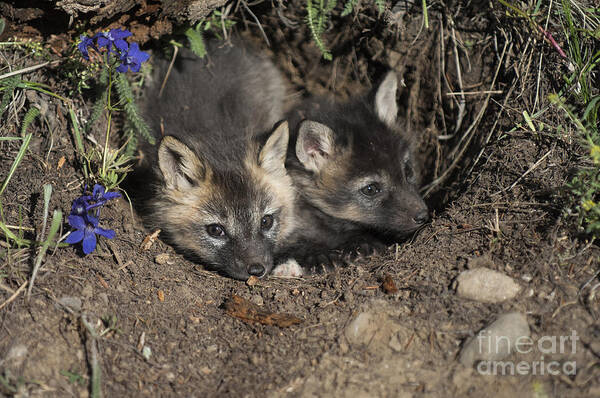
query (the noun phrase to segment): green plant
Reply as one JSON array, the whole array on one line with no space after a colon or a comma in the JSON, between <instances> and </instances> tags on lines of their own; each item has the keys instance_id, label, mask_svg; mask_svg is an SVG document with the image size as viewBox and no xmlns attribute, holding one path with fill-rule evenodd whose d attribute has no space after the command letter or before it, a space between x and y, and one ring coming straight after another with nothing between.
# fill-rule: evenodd
<instances>
[{"instance_id":1,"label":"green plant","mask_svg":"<svg viewBox=\"0 0 600 398\"><path fill-rule=\"evenodd\" d=\"M153 145L154 140L148 126L142 118L136 105L130 84L124 73L129 69L137 73L149 56L140 50L137 43L127 44L124 39L132 34L125 30L114 29L108 32L100 32L92 38L81 36L81 41L78 48L85 59L90 59L90 55L101 64L101 70L98 76L98 87L99 95L92 108L90 119L85 127L85 131L90 131L102 114L106 114L107 125L103 145L101 150L94 147L84 152L78 121L74 112L69 112L74 131L76 144L86 179L101 183L109 190L118 186L130 170L134 152L139 134ZM126 126L123 130L125 142L120 148L112 149L109 144L113 121L113 115L117 112L123 112Z\"/></svg>"},{"instance_id":2,"label":"green plant","mask_svg":"<svg viewBox=\"0 0 600 398\"><path fill-rule=\"evenodd\" d=\"M324 59L331 61L333 57L330 50L324 40L323 35L338 3L337 0L306 0L306 22L314 42L320 51ZM360 3L358 0L346 0L339 16L346 17L356 11ZM373 0L372 3L377 9L379 16L384 15L388 2L385 0ZM422 4L424 23L425 28L429 28L429 23L426 0L422 0Z\"/></svg>"},{"instance_id":3,"label":"green plant","mask_svg":"<svg viewBox=\"0 0 600 398\"><path fill-rule=\"evenodd\" d=\"M307 24L311 32L313 40L321 52L324 59L328 60L332 60L332 54L326 46L322 37L326 26L331 16L331 14L337 3L337 0L318 0L313 2L313 0L307 0L306 9L307 14L306 19ZM352 3L350 0L348 3Z\"/></svg>"},{"instance_id":4,"label":"green plant","mask_svg":"<svg viewBox=\"0 0 600 398\"><path fill-rule=\"evenodd\" d=\"M570 213L577 218L577 225L594 238L600 238L600 131L598 118L600 110L600 92L594 81L594 74L600 73L600 51L597 46L597 41L600 36L600 10L578 8L576 15L570 0L562 0L561 5L557 12L566 40L566 56L569 61L571 72L564 76L566 86L560 94L550 95L549 100L557 107L563 110L577 133L576 137L586 150L579 169L567 186L571 194Z\"/></svg>"}]
</instances>

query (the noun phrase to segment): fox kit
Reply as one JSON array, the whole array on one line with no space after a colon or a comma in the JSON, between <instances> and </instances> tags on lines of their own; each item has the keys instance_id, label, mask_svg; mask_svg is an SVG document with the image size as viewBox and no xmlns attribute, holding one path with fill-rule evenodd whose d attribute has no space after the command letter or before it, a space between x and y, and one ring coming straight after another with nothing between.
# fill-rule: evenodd
<instances>
[{"instance_id":1,"label":"fox kit","mask_svg":"<svg viewBox=\"0 0 600 398\"><path fill-rule=\"evenodd\" d=\"M163 136L151 160L154 164L156 181L148 208L148 224L162 230L161 236L178 249L213 270L237 279L246 279L251 276L263 277L273 269L273 253L292 231L294 224L294 191L284 166L288 140L287 123L282 123L270 134L276 122L283 119L282 105L285 92L282 78L271 63L241 48L217 48L213 45L206 60L201 60L187 52L177 60L161 96L156 95L146 105L146 112L155 131ZM157 79L153 92L157 92L162 79ZM163 66L158 68L163 74L167 68Z\"/></svg>"},{"instance_id":2,"label":"fox kit","mask_svg":"<svg viewBox=\"0 0 600 398\"><path fill-rule=\"evenodd\" d=\"M296 110L290 119L294 145L288 150L287 168L299 195L297 205L299 225L282 254L282 258L294 258L304 266L315 266L327 259L314 253L329 254L334 249L341 249L368 241L379 242L370 238L372 234L394 238L412 233L428 220L428 209L417 189L417 174L414 169L409 139L397 126L398 107L396 97L398 82L395 72L391 71L385 77L376 90L363 98L344 104L333 104L325 101L309 100ZM285 267L276 273L286 273Z\"/></svg>"}]
</instances>

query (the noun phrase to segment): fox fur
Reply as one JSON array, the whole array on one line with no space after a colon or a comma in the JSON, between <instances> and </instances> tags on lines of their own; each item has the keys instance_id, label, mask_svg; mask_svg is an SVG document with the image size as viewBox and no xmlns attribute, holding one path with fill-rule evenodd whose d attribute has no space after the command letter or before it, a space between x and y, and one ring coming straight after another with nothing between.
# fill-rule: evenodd
<instances>
[{"instance_id":1,"label":"fox fur","mask_svg":"<svg viewBox=\"0 0 600 398\"><path fill-rule=\"evenodd\" d=\"M286 166L298 193L297 206L298 221L296 231L288 240L288 246L280 253L282 258L293 258L304 266L313 266L328 259L333 250L341 249L366 242L378 243L384 237L395 239L409 235L428 221L428 209L418 191L417 178L409 136L399 129L397 121L398 109L396 97L398 89L398 80L395 72L390 71L374 91L354 101L343 103L334 103L319 99L309 99L291 113L290 120L292 144L288 150Z\"/></svg>"},{"instance_id":2,"label":"fox fur","mask_svg":"<svg viewBox=\"0 0 600 398\"><path fill-rule=\"evenodd\" d=\"M146 221L148 226L161 229L161 237L194 260L227 276L244 280L251 276L263 277L273 269L273 254L295 228L294 191L284 165L288 141L288 126L285 122L274 128L275 123L284 118L282 106L285 93L283 79L271 62L242 47L218 47L214 43L209 46L209 55L203 60L186 51L178 57L160 97L157 92L167 69L167 63L159 65L144 110L160 142L150 155L154 178L151 197L146 204Z\"/></svg>"}]
</instances>

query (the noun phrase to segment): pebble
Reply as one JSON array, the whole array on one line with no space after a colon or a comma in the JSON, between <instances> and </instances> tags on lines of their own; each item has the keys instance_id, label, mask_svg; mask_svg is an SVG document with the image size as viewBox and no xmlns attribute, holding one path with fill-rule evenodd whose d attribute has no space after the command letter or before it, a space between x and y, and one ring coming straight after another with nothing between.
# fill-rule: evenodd
<instances>
[{"instance_id":1,"label":"pebble","mask_svg":"<svg viewBox=\"0 0 600 398\"><path fill-rule=\"evenodd\" d=\"M348 324L345 330L345 335L351 345L358 345L368 341L377 329L374 315L368 312L362 312Z\"/></svg>"},{"instance_id":2,"label":"pebble","mask_svg":"<svg viewBox=\"0 0 600 398\"><path fill-rule=\"evenodd\" d=\"M518 312L514 312L501 315L491 324L467 341L461 351L459 358L459 362L468 367L472 367L476 361L499 361L507 357L511 352L517 342L524 343L530 339L524 339L530 336L530 329L525 315Z\"/></svg>"},{"instance_id":3,"label":"pebble","mask_svg":"<svg viewBox=\"0 0 600 398\"><path fill-rule=\"evenodd\" d=\"M61 306L65 307L73 311L74 312L78 312L81 310L82 306L82 300L78 297L72 297L66 296L59 299L58 302Z\"/></svg>"},{"instance_id":4,"label":"pebble","mask_svg":"<svg viewBox=\"0 0 600 398\"><path fill-rule=\"evenodd\" d=\"M457 295L461 297L481 302L492 303L497 303L514 298L520 292L521 288L513 279L502 273L486 268L481 267L464 271L457 277Z\"/></svg>"},{"instance_id":5,"label":"pebble","mask_svg":"<svg viewBox=\"0 0 600 398\"><path fill-rule=\"evenodd\" d=\"M253 295L250 300L253 303L259 306L261 306L264 304L264 300L263 300L262 296L258 295Z\"/></svg>"},{"instance_id":6,"label":"pebble","mask_svg":"<svg viewBox=\"0 0 600 398\"><path fill-rule=\"evenodd\" d=\"M529 274L523 274L521 277L522 280L528 283L532 281L533 277Z\"/></svg>"},{"instance_id":7,"label":"pebble","mask_svg":"<svg viewBox=\"0 0 600 398\"><path fill-rule=\"evenodd\" d=\"M157 264L162 265L167 264L169 261L170 257L168 253L162 253L155 256L154 260Z\"/></svg>"},{"instance_id":8,"label":"pebble","mask_svg":"<svg viewBox=\"0 0 600 398\"><path fill-rule=\"evenodd\" d=\"M109 299L107 293L103 292L100 292L98 296L100 300L105 307L108 306L109 302Z\"/></svg>"},{"instance_id":9,"label":"pebble","mask_svg":"<svg viewBox=\"0 0 600 398\"><path fill-rule=\"evenodd\" d=\"M4 359L3 362L12 364L10 365L16 368L20 367L24 360L27 358L28 348L27 346L21 344L17 344L10 348L9 352Z\"/></svg>"}]
</instances>

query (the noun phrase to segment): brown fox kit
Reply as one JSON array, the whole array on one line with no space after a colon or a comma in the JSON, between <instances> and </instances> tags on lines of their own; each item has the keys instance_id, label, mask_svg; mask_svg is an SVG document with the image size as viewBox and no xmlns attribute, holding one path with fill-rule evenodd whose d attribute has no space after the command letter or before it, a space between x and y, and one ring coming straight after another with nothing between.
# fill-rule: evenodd
<instances>
[{"instance_id":1,"label":"brown fox kit","mask_svg":"<svg viewBox=\"0 0 600 398\"><path fill-rule=\"evenodd\" d=\"M148 203L148 225L162 229L161 237L208 268L237 279L267 275L273 267L273 254L294 228L294 191L284 166L288 140L287 123L282 123L270 134L275 123L283 118L282 104L285 91L282 79L271 63L241 48L217 48L213 44L205 61L188 52L178 59L160 98L156 95L146 106L146 112L156 132L165 132L151 161L155 164L155 182L152 199ZM157 92L162 79L157 79L153 92ZM159 71L164 73L166 66L160 66Z\"/></svg>"},{"instance_id":2,"label":"brown fox kit","mask_svg":"<svg viewBox=\"0 0 600 398\"><path fill-rule=\"evenodd\" d=\"M293 146L288 150L287 168L298 193L297 203L298 225L286 248L280 252L280 260L295 259L306 269L328 262L339 255L334 249L349 249L365 243L380 245L380 238L394 239L411 234L428 220L428 209L418 192L417 179L408 136L399 130L397 123L398 106L396 98L398 80L394 71L388 73L374 92L353 102L337 104L319 100L309 100L294 111L290 119ZM275 270L275 274L300 273L307 272L287 268L297 266L293 262Z\"/></svg>"}]
</instances>

